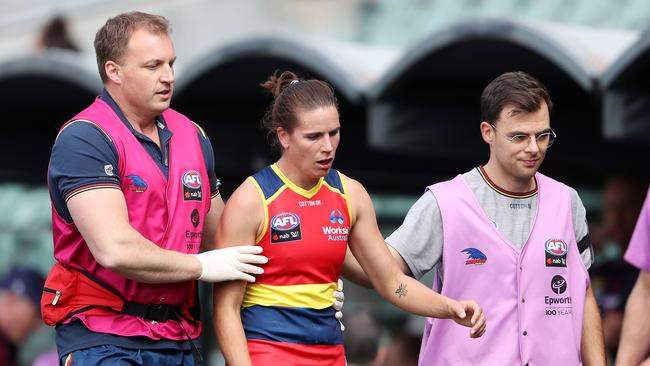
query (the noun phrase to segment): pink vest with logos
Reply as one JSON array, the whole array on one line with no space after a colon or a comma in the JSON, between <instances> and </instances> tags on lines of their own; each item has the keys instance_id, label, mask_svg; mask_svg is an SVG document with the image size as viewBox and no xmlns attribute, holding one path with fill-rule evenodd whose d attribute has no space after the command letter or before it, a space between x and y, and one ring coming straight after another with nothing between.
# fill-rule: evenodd
<instances>
[{"instance_id":1,"label":"pink vest with logos","mask_svg":"<svg viewBox=\"0 0 650 366\"><path fill-rule=\"evenodd\" d=\"M99 127L110 139L118 152L119 162L117 169L107 168L107 174L115 174L119 176L128 211L130 225L146 238L162 248L184 253L199 253L204 218L210 207L210 195L209 180L200 144L197 127L188 119L170 108L162 114L173 135L169 144L169 179L167 179L148 153L129 129L105 102L98 98L68 123L92 123ZM164 304L181 305L190 294L191 281L165 284L147 284L128 279L98 264L75 225L66 223L53 208L54 255L57 261L77 269L86 271L118 290L127 300L145 304ZM172 320L158 323L127 315L94 316L81 313L73 316L83 322L88 329L96 332L127 336L144 336L154 339L186 340L186 336L178 321ZM190 322L183 318L183 326L192 338L197 338L201 331L201 322Z\"/></svg>"},{"instance_id":2,"label":"pink vest with logos","mask_svg":"<svg viewBox=\"0 0 650 366\"><path fill-rule=\"evenodd\" d=\"M462 176L426 188L436 197L442 216L444 241L443 254L444 280L440 293L454 299L474 299L483 307L487 318L487 332L477 340L469 338L469 330L445 319L426 319L419 365L581 365L580 348L585 293L590 281L577 248L573 224L570 192L566 186L537 172L538 194L538 207L535 220L529 238L520 250L504 238L484 212L474 194Z\"/></svg>"}]
</instances>

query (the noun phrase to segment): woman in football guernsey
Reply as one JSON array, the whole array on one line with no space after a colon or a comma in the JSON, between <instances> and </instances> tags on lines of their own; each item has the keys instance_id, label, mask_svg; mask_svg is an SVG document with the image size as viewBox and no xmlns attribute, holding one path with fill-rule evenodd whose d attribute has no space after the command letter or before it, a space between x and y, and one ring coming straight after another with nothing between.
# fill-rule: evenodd
<instances>
[{"instance_id":1,"label":"woman in football guernsey","mask_svg":"<svg viewBox=\"0 0 650 366\"><path fill-rule=\"evenodd\" d=\"M255 282L248 285L242 281L216 284L214 299L214 319L217 336L227 364L231 366L248 365L345 365L342 330L335 316L333 292L336 288L348 246L370 278L375 289L391 303L411 313L457 323L468 328L468 337L480 337L485 331L485 318L482 310L475 301L456 301L434 292L400 271L388 251L377 225L374 209L369 195L361 184L332 168L340 136L340 125L336 99L332 87L321 80L301 80L293 73L285 71L279 76L271 76L262 86L272 92L274 98L263 123L281 149L281 158L247 179L228 200L217 231L219 248L254 242L262 247L269 260Z\"/></svg>"}]
</instances>

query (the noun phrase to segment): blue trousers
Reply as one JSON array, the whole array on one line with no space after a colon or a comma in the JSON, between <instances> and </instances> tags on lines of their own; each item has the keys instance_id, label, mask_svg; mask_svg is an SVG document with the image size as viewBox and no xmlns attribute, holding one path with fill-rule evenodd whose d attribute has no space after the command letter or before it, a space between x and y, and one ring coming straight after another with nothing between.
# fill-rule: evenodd
<instances>
[{"instance_id":1,"label":"blue trousers","mask_svg":"<svg viewBox=\"0 0 650 366\"><path fill-rule=\"evenodd\" d=\"M157 366L191 366L195 365L191 351L175 350L160 350L134 349L124 348L112 345L102 345L74 351L62 357L59 363L63 366L93 365L100 366L146 366L150 365Z\"/></svg>"}]
</instances>

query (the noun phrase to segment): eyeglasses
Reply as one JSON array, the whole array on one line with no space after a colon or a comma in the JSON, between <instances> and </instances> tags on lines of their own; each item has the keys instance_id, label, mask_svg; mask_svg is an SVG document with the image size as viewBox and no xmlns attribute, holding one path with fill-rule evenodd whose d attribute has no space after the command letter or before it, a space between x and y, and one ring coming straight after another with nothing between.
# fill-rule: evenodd
<instances>
[{"instance_id":1,"label":"eyeglasses","mask_svg":"<svg viewBox=\"0 0 650 366\"><path fill-rule=\"evenodd\" d=\"M553 145L557 137L556 133L551 129L548 130L550 131L541 133L535 135L523 134L516 134L511 136L503 135L507 140L514 144L518 146L524 147L529 145L531 141L531 136L535 138L537 145L543 148L548 148ZM494 124L489 123L496 132L498 130Z\"/></svg>"}]
</instances>

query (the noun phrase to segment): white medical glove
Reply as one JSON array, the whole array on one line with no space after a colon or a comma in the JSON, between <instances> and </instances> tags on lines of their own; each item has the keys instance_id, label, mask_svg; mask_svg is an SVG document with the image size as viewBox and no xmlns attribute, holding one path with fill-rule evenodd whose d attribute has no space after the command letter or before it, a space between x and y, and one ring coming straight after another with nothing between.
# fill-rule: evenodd
<instances>
[{"instance_id":1,"label":"white medical glove","mask_svg":"<svg viewBox=\"0 0 650 366\"><path fill-rule=\"evenodd\" d=\"M335 318L339 321L342 332L345 330L345 326L343 324L341 320L343 316L342 310L344 302L343 282L339 277L337 285L337 290L332 293L336 301L334 302L333 307L336 311L335 314Z\"/></svg>"},{"instance_id":2,"label":"white medical glove","mask_svg":"<svg viewBox=\"0 0 650 366\"><path fill-rule=\"evenodd\" d=\"M263 273L263 269L251 264L266 264L268 260L265 256L257 255L263 251L260 246L237 246L207 251L196 255L195 256L202 265L202 272L198 279L207 282L217 282L233 280L245 280L251 282L255 282L255 278L250 274L258 275Z\"/></svg>"}]
</instances>

